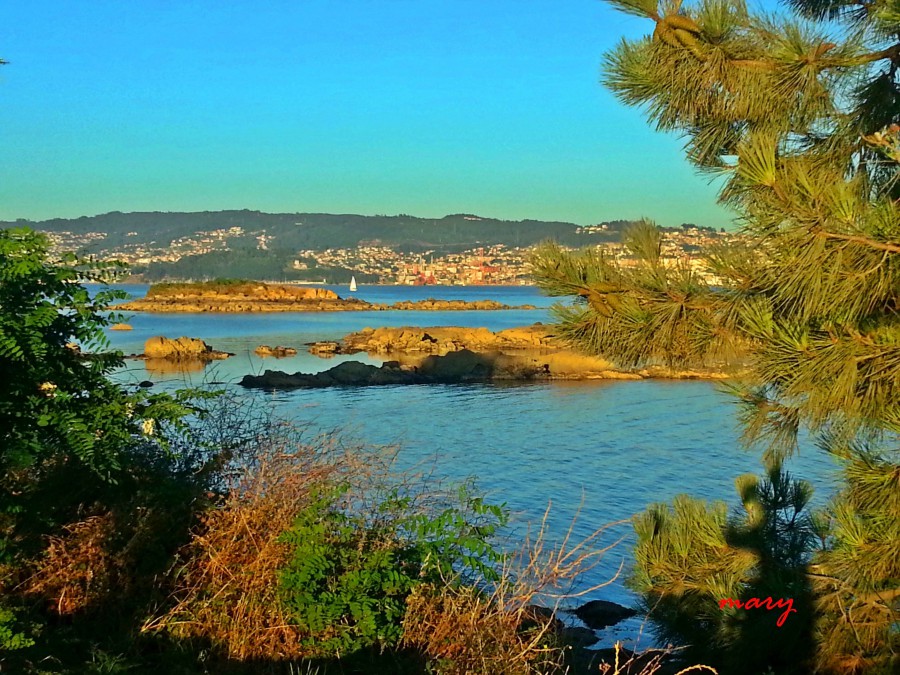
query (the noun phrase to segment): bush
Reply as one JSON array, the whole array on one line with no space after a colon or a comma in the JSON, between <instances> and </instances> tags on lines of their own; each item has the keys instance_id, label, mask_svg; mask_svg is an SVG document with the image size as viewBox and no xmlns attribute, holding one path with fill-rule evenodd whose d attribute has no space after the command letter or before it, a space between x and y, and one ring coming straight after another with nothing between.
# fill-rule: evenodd
<instances>
[{"instance_id":1,"label":"bush","mask_svg":"<svg viewBox=\"0 0 900 675\"><path fill-rule=\"evenodd\" d=\"M25 229L0 230L0 594L0 652L14 653L20 667L35 655L44 656L63 644L76 651L87 642L73 634L84 628L105 640L127 633L157 591L156 580L171 563L171 554L186 542L194 512L203 507L203 496L210 487L211 472L204 467L219 453L188 439L187 415L197 412L198 393L152 394L114 382L108 376L123 364L121 353L109 351L104 329L120 317L106 313L110 302L125 295L104 289L92 295L81 283L114 281L122 268L113 264L97 264L69 254L51 261L47 237ZM37 640L39 624L48 625ZM4 655L4 667L13 657Z\"/></svg>"},{"instance_id":2,"label":"bush","mask_svg":"<svg viewBox=\"0 0 900 675\"><path fill-rule=\"evenodd\" d=\"M375 646L381 649L396 646L402 637L407 598L417 586L460 573L475 574L477 578L494 578L492 565L500 559L487 541L507 518L501 507L486 504L479 498L472 498L466 489L459 490L459 503L423 513L411 512L415 499L394 490L376 504L376 514L355 511L346 484L314 500L298 517L283 538L292 552L280 576L283 602L290 616L307 637L303 641L313 655L340 655Z\"/></svg>"},{"instance_id":3,"label":"bush","mask_svg":"<svg viewBox=\"0 0 900 675\"><path fill-rule=\"evenodd\" d=\"M253 450L244 453L254 461L229 477L228 495L221 507L208 511L196 536L183 553L172 604L166 613L145 624L145 631L164 630L177 637L205 639L230 658L241 661L266 658L295 659L345 655L368 647L389 648L399 644L408 595L416 585L458 572L485 577L498 557L487 541L506 517L501 507L489 505L463 489L449 496L394 472L391 457L363 448L348 448L334 435L303 442L302 431L279 425L259 433Z\"/></svg>"},{"instance_id":4,"label":"bush","mask_svg":"<svg viewBox=\"0 0 900 675\"><path fill-rule=\"evenodd\" d=\"M642 603L661 642L685 645L686 657L721 667L728 673L744 669L761 672L772 666L780 673L805 672L813 647L814 608L808 575L812 546L821 521L806 510L813 491L807 482L795 481L777 466L764 481L749 474L736 480L743 510L729 517L725 503L708 504L684 495L676 497L673 504L656 504L635 518L635 567L628 584L642 596ZM791 614L775 611L749 611L719 605L727 597L743 602L753 597L791 600Z\"/></svg>"}]
</instances>

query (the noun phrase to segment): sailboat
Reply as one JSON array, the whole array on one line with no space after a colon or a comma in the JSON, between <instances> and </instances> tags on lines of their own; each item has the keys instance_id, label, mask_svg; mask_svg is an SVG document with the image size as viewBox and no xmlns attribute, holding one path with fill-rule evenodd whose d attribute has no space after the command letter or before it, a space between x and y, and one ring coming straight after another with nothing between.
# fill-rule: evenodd
<instances>
[{"instance_id":1,"label":"sailboat","mask_svg":"<svg viewBox=\"0 0 900 675\"><path fill-rule=\"evenodd\" d=\"M353 292L357 291L357 284L355 278L355 276L351 276L351 278L349 286L349 292Z\"/></svg>"}]
</instances>

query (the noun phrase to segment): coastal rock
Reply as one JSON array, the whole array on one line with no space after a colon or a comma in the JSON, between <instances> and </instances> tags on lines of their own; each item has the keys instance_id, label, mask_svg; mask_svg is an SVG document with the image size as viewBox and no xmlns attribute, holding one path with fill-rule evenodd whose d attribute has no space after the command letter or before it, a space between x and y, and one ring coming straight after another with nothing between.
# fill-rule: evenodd
<instances>
[{"instance_id":1,"label":"coastal rock","mask_svg":"<svg viewBox=\"0 0 900 675\"><path fill-rule=\"evenodd\" d=\"M267 345L260 345L253 351L258 355L264 357L269 357L282 358L295 355L297 354L297 349L289 347L279 346L272 347Z\"/></svg>"},{"instance_id":2,"label":"coastal rock","mask_svg":"<svg viewBox=\"0 0 900 675\"><path fill-rule=\"evenodd\" d=\"M366 352L376 354L399 352L415 352L443 354L464 349L479 351L509 349L550 348L553 340L545 326L537 325L511 329L494 333L486 328L440 326L423 328L415 327L385 327L357 332L345 336L341 344L341 353Z\"/></svg>"},{"instance_id":3,"label":"coastal rock","mask_svg":"<svg viewBox=\"0 0 900 675\"><path fill-rule=\"evenodd\" d=\"M283 301L336 300L340 298L335 292L328 289L289 285L278 285L253 282L243 283L230 283L202 282L194 284L158 284L151 286L145 297L150 300L173 299L181 300L188 299L231 300Z\"/></svg>"},{"instance_id":4,"label":"coastal rock","mask_svg":"<svg viewBox=\"0 0 900 675\"><path fill-rule=\"evenodd\" d=\"M338 311L377 311L400 310L437 311L470 310L501 310L515 308L492 300L469 301L428 299L417 301L401 301L391 305L370 303L356 298L341 298L331 290L293 285L252 282L239 283L225 282L202 282L198 283L168 283L152 285L145 297L116 306L117 310L153 312L211 312L222 313L253 312ZM518 309L535 308L529 305Z\"/></svg>"},{"instance_id":5,"label":"coastal rock","mask_svg":"<svg viewBox=\"0 0 900 675\"><path fill-rule=\"evenodd\" d=\"M567 626L560 631L560 638L566 644L576 648L581 648L590 646L596 643L598 639L595 633L591 630L583 627L573 626Z\"/></svg>"},{"instance_id":6,"label":"coastal rock","mask_svg":"<svg viewBox=\"0 0 900 675\"><path fill-rule=\"evenodd\" d=\"M210 360L223 359L233 355L229 353L214 350L201 339L185 337L173 339L162 336L155 336L146 340L144 348L144 356L148 359L193 360Z\"/></svg>"},{"instance_id":7,"label":"coastal rock","mask_svg":"<svg viewBox=\"0 0 900 675\"><path fill-rule=\"evenodd\" d=\"M307 343L309 353L318 355L320 356L329 357L342 352L340 343L333 341L323 341L321 342Z\"/></svg>"},{"instance_id":8,"label":"coastal rock","mask_svg":"<svg viewBox=\"0 0 900 675\"><path fill-rule=\"evenodd\" d=\"M597 630L612 626L637 614L636 610L628 608L613 602L602 600L591 600L572 611L585 625L592 629Z\"/></svg>"},{"instance_id":9,"label":"coastal rock","mask_svg":"<svg viewBox=\"0 0 900 675\"><path fill-rule=\"evenodd\" d=\"M374 355L390 355L410 367L419 367L427 355L445 355L464 350L484 354L494 352L502 354L504 358L496 361L492 379L615 380L640 380L649 378L670 379L722 379L740 372L722 363L702 370L682 371L656 366L639 369L622 369L604 358L575 351L559 341L553 333L553 326L536 323L530 326L516 327L494 332L482 327L477 328L453 326L368 328L345 336L340 343L311 343L310 353L326 356L364 352ZM506 365L506 375L497 375L496 365ZM510 368L515 363L519 363L517 368Z\"/></svg>"},{"instance_id":10,"label":"coastal rock","mask_svg":"<svg viewBox=\"0 0 900 675\"><path fill-rule=\"evenodd\" d=\"M321 388L336 386L356 386L424 383L426 379L413 372L407 371L384 363L381 367L348 360L324 372L312 374L299 373L289 374L279 371L266 370L262 375L247 375L239 382L243 386L249 388L278 389Z\"/></svg>"},{"instance_id":11,"label":"coastal rock","mask_svg":"<svg viewBox=\"0 0 900 675\"><path fill-rule=\"evenodd\" d=\"M497 353L476 353L466 349L441 356L431 355L413 366L405 367L396 361L387 361L379 367L354 361L343 362L328 370L317 374L296 373L292 375L279 371L265 371L261 376L247 375L241 380L241 385L252 388L280 389L403 384L425 384L454 383L499 380L528 380L540 376L540 371L531 364Z\"/></svg>"},{"instance_id":12,"label":"coastal rock","mask_svg":"<svg viewBox=\"0 0 900 675\"><path fill-rule=\"evenodd\" d=\"M130 324L124 323L117 323L110 326L108 330L117 331L130 331L134 329Z\"/></svg>"},{"instance_id":13,"label":"coastal rock","mask_svg":"<svg viewBox=\"0 0 900 675\"><path fill-rule=\"evenodd\" d=\"M709 368L701 370L679 370L663 366L653 366L638 371L644 378L677 379L726 379L735 375L723 366L718 368Z\"/></svg>"},{"instance_id":14,"label":"coastal rock","mask_svg":"<svg viewBox=\"0 0 900 675\"><path fill-rule=\"evenodd\" d=\"M496 310L509 309L509 306L499 302L491 300L468 301L456 300L437 300L433 298L417 301L405 301L397 302L389 306L390 309L397 310L420 310L443 311L476 310Z\"/></svg>"}]
</instances>

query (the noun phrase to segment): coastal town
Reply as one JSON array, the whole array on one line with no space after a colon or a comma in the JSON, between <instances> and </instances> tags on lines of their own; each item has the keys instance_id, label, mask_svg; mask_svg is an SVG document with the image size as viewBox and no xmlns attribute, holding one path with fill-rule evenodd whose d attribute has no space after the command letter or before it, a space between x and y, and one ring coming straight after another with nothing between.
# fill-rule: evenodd
<instances>
[{"instance_id":1,"label":"coastal town","mask_svg":"<svg viewBox=\"0 0 900 675\"><path fill-rule=\"evenodd\" d=\"M489 243L457 252L429 249L413 252L375 242L360 242L358 247L297 250L289 264L291 271L306 274L308 281L313 281L317 269L343 269L382 284L411 285L526 285L532 284L528 259L533 247L516 247L498 243ZM264 231L247 231L238 225L175 238L166 246L156 242L130 243L128 239L137 237L137 232L128 232L123 244L104 246L107 235L100 232L76 233L61 231L47 233L56 252L91 249L95 258L125 262L137 272L153 263L172 263L189 257L244 248L259 251L268 251L273 239ZM700 250L711 245L734 242L741 238L740 234L687 224L677 228L663 228L662 261L667 264L689 264L696 273L713 283L717 280L706 269ZM636 259L607 224L577 227L576 232L598 240L596 247L601 248L625 267L636 263ZM281 271L272 269L272 279L279 279Z\"/></svg>"}]
</instances>

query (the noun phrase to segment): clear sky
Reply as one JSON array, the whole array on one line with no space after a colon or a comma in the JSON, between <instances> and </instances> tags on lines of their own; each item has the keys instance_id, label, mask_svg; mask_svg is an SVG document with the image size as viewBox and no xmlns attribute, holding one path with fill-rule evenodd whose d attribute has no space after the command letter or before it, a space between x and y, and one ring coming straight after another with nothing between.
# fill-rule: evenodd
<instances>
[{"instance_id":1,"label":"clear sky","mask_svg":"<svg viewBox=\"0 0 900 675\"><path fill-rule=\"evenodd\" d=\"M715 189L684 162L681 139L652 131L639 110L620 105L599 83L602 55L621 38L651 32L652 24L617 12L599 0L109 0L0 2L0 56L11 63L0 68L0 219L91 215L108 211L256 209L273 212L317 212L435 216L463 212L508 219L535 218L587 223L647 216L666 226L687 222L728 227L733 215L715 204Z\"/></svg>"}]
</instances>

